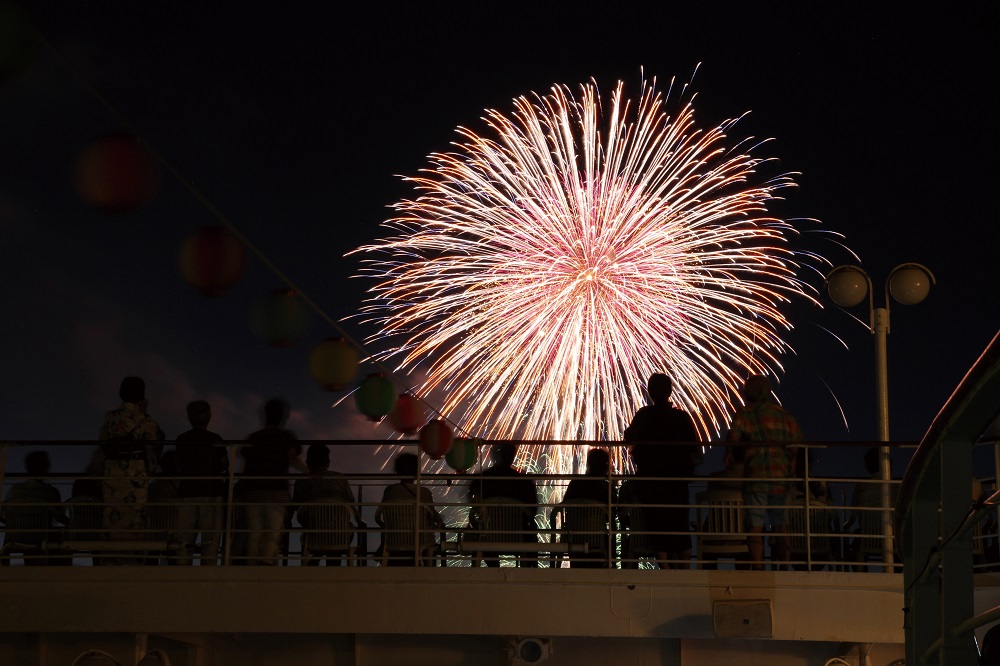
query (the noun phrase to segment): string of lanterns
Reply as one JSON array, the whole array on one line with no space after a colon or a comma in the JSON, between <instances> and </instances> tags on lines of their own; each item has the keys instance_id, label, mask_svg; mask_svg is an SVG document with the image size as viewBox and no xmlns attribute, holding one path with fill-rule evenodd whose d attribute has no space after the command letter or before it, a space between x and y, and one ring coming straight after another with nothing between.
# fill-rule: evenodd
<instances>
[{"instance_id":1,"label":"string of lanterns","mask_svg":"<svg viewBox=\"0 0 1000 666\"><path fill-rule=\"evenodd\" d=\"M84 200L108 214L126 214L151 200L157 191L159 177L156 161L137 138L116 134L101 138L82 152L76 166L76 189ZM408 436L417 435L421 450L434 461L443 459L453 469L463 474L477 463L481 440L454 437L453 430L444 418L426 419L423 402L409 392L398 393L392 381L382 372L369 374L353 391L355 405L359 412L373 422L387 422L398 433ZM226 226L203 226L182 243L179 253L179 270L184 279L204 297L221 297L243 277L247 263L246 246ZM268 345L278 348L292 347L307 336L312 326L310 307L296 289L278 288L256 300L251 307L250 326L255 335ZM308 372L315 383L333 393L353 387L359 368L359 349L344 337L329 337L312 349L308 361Z\"/></svg>"},{"instance_id":2,"label":"string of lanterns","mask_svg":"<svg viewBox=\"0 0 1000 666\"><path fill-rule=\"evenodd\" d=\"M241 280L246 268L248 251L253 253L287 285L261 297L251 306L250 327L269 346L281 348L294 346L308 334L312 324L311 308L339 330L338 326L290 282L238 229L139 135L129 122L63 55L33 29L27 15L0 4L0 28L5 38L0 53L0 82L15 78L28 67L38 45L43 44L121 123L128 131L105 135L84 148L76 159L73 182L77 193L86 202L108 215L126 215L151 201L159 191L161 165L224 225L202 227L182 243L179 253L179 270L184 279L205 297L221 297ZM399 393L384 372L369 374L354 389L354 401L359 412L375 423L387 421L398 434L418 436L421 450L433 460L445 459L448 465L462 474L475 466L482 440L456 437L445 418L425 419L424 402L407 391ZM313 380L327 391L342 391L352 386L358 373L360 345L345 336L326 338L311 351L307 367Z\"/></svg>"}]
</instances>

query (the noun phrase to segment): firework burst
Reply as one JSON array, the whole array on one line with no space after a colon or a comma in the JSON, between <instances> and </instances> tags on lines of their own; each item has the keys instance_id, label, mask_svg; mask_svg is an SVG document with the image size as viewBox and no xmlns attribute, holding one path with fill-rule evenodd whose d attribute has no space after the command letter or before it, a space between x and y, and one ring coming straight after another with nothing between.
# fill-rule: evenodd
<instances>
[{"instance_id":1,"label":"firework burst","mask_svg":"<svg viewBox=\"0 0 1000 666\"><path fill-rule=\"evenodd\" d=\"M695 125L691 96L682 87L676 115L666 111L674 93L657 91L654 83L643 82L638 100L629 101L620 82L604 106L595 83L582 85L577 97L565 86L515 100L512 114L486 111L484 133L462 128L451 152L431 154L429 167L410 179L418 196L393 205L397 215L383 224L393 235L353 251L370 254L361 272L377 279L364 312L381 330L368 341L390 346L380 358L394 360L398 371L422 367L427 375L418 392L443 396L440 411L465 431L489 439L619 441L632 414L645 403L644 382L652 372L665 371L675 379L675 402L692 414L703 436L723 428L742 380L750 373L775 374L788 347L781 334L792 327L779 309L793 296L814 300L814 290L796 276L802 262L822 259L793 252L788 241L797 231L791 222L767 215L767 205L795 183L789 173L765 180L758 172L769 159L750 155L761 146L748 139L727 146L727 136L736 119L704 131ZM548 470L566 471L573 446L533 454Z\"/></svg>"}]
</instances>

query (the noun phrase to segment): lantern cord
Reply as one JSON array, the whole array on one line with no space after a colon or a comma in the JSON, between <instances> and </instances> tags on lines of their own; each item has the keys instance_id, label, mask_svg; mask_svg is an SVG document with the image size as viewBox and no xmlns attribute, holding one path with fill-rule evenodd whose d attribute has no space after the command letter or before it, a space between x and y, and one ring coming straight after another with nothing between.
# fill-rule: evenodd
<instances>
[{"instance_id":1,"label":"lantern cord","mask_svg":"<svg viewBox=\"0 0 1000 666\"><path fill-rule=\"evenodd\" d=\"M139 144L204 207L240 242L255 256L283 283L298 294L307 305L311 308L341 336L364 354L365 358L436 414L453 426L455 430L469 436L471 435L442 413L440 409L415 394L413 388L385 366L360 343L351 336L313 300L302 290L238 229L234 223L182 174L150 143L127 117L116 108L98 88L89 81L41 32L36 30L36 36L47 49L77 80L81 85L92 93L112 116L130 133L135 136Z\"/></svg>"}]
</instances>

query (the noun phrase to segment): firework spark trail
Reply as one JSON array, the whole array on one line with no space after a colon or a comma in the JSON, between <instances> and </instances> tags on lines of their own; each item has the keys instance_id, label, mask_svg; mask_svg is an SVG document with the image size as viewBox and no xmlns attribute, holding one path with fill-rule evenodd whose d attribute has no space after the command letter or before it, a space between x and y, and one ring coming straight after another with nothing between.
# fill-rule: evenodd
<instances>
[{"instance_id":1,"label":"firework spark trail","mask_svg":"<svg viewBox=\"0 0 1000 666\"><path fill-rule=\"evenodd\" d=\"M664 111L669 98L644 81L635 111L618 84L610 100L610 113L603 119L597 85L584 84L577 99L565 85L552 88L549 94L517 98L512 115L487 110L484 135L462 127L452 152L431 154L429 167L411 179L418 197L395 204L396 217L384 223L395 235L353 251L378 255L365 261L362 273L378 279L364 313L381 328L370 341L393 344L381 357L396 359L398 371L426 365L427 378L419 390L444 392L443 414L477 437L543 440L619 440L632 414L645 403L643 386L650 373L666 370L675 380L675 402L693 414L701 435L709 436L724 427L743 379L752 373L775 374L780 368L779 356L789 350L780 333L792 327L779 309L794 296L814 301L814 290L796 276L801 262L823 262L815 253L794 253L788 238L798 232L791 222L767 216L766 205L794 183L790 174L761 181L759 170L770 159L754 157L750 138L728 147L725 140L736 119L706 130L695 127L692 97L682 100L675 118ZM566 451L534 451L552 471L565 472L574 455Z\"/></svg>"}]
</instances>

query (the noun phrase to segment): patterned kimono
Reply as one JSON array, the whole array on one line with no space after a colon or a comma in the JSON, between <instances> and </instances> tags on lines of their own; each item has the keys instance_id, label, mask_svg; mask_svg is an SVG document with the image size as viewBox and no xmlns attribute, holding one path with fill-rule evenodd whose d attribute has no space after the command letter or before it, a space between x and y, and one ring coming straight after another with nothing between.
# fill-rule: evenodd
<instances>
[{"instance_id":1,"label":"patterned kimono","mask_svg":"<svg viewBox=\"0 0 1000 666\"><path fill-rule=\"evenodd\" d=\"M107 413L102 424L99 437L104 443L102 447L105 459L104 473L105 479L102 484L102 498L104 503L103 524L111 540L136 540L142 538L142 531L145 525L145 508L148 497L148 472L156 464L156 452L160 448L141 443L162 440L162 433L157 423L136 404L123 402L120 407Z\"/></svg>"}]
</instances>

